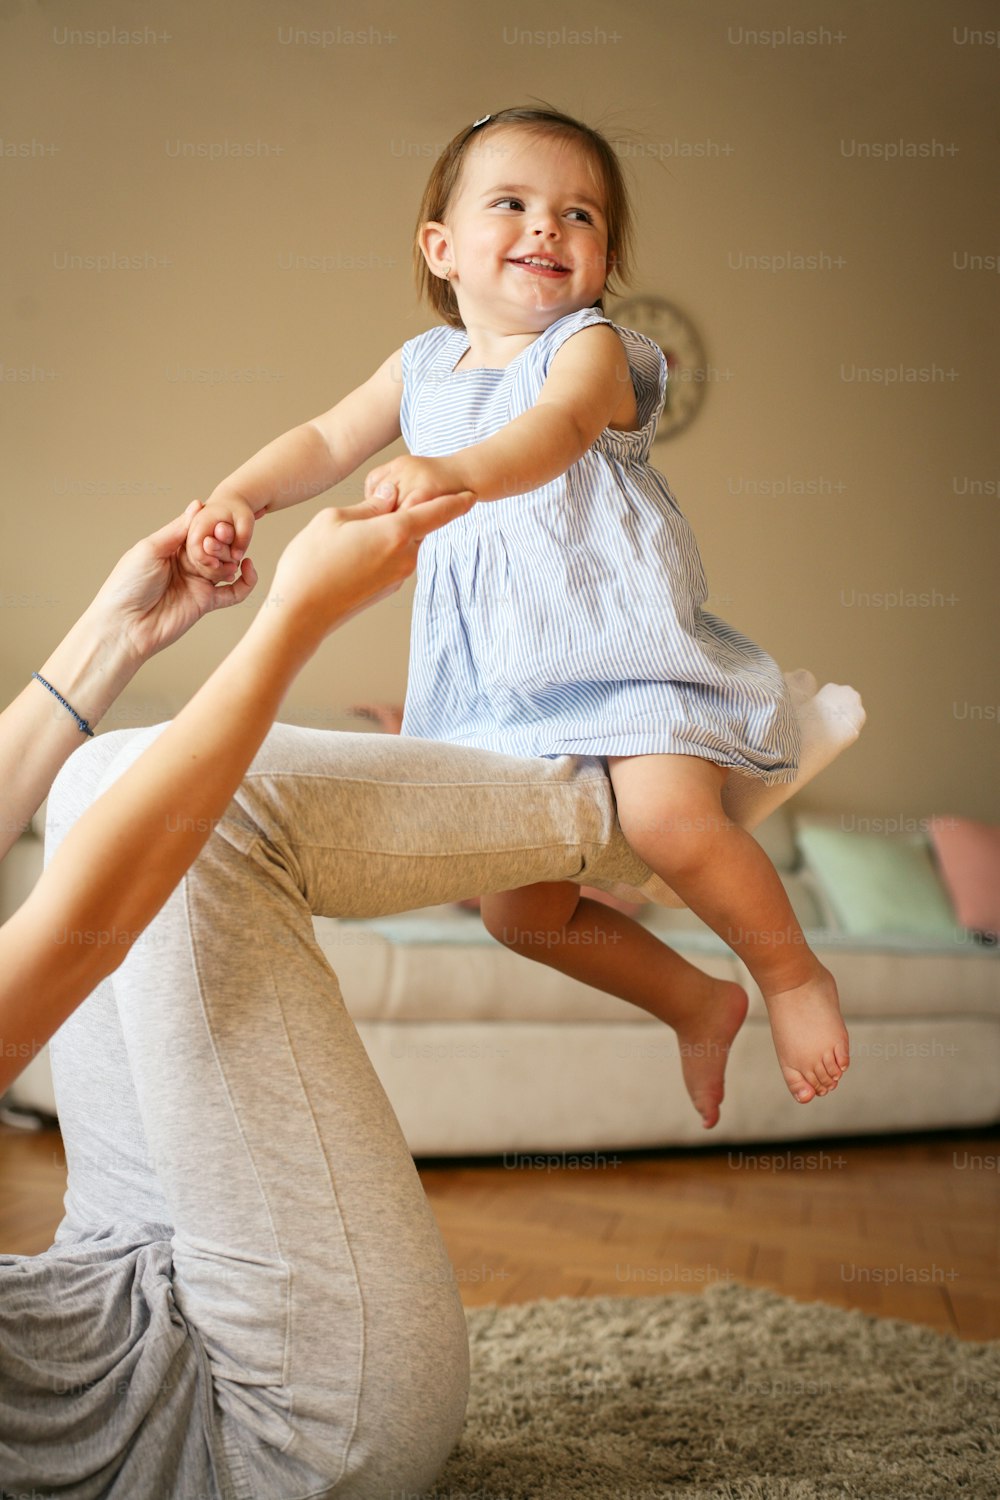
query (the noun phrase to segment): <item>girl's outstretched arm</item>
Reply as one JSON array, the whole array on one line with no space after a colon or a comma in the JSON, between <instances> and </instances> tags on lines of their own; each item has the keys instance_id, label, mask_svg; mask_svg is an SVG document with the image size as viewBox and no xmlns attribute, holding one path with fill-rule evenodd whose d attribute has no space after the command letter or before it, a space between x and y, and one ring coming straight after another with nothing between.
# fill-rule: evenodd
<instances>
[{"instance_id":1,"label":"girl's outstretched arm","mask_svg":"<svg viewBox=\"0 0 1000 1500\"><path fill-rule=\"evenodd\" d=\"M154 917L207 840L214 823L222 816L265 736L294 677L328 633L370 603L394 591L413 571L421 538L471 508L472 495L449 495L403 513L377 501L319 513L282 553L270 592L245 636L163 734L75 824L25 903L0 931L0 1094L92 988L118 966L137 936ZM67 940L73 934L87 934L85 942Z\"/></svg>"},{"instance_id":2,"label":"girl's outstretched arm","mask_svg":"<svg viewBox=\"0 0 1000 1500\"><path fill-rule=\"evenodd\" d=\"M371 377L325 413L291 429L269 442L216 486L200 515L194 521L188 539L188 558L193 568L214 581L226 579L245 553L256 521L261 515L284 509L325 492L400 436L401 378L401 350L397 350L381 364Z\"/></svg>"},{"instance_id":3,"label":"girl's outstretched arm","mask_svg":"<svg viewBox=\"0 0 1000 1500\"><path fill-rule=\"evenodd\" d=\"M618 334L606 323L580 329L559 348L534 406L490 438L443 458L400 457L372 470L366 478L365 495L372 498L383 484L396 484L401 505L420 503L440 493L469 489L481 500L492 500L533 490L561 474L579 459L608 425L627 428L635 425L635 397L626 355Z\"/></svg>"}]
</instances>

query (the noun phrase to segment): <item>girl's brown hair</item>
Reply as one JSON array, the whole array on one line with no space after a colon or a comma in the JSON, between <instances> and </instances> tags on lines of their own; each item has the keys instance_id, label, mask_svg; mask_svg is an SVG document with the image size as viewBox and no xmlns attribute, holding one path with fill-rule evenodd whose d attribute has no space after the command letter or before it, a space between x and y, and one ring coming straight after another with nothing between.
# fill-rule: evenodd
<instances>
[{"instance_id":1,"label":"girl's brown hair","mask_svg":"<svg viewBox=\"0 0 1000 1500\"><path fill-rule=\"evenodd\" d=\"M607 290L615 292L618 284L628 284L634 228L627 187L618 157L604 136L594 129L552 108L512 107L488 116L485 122L467 126L448 144L437 160L424 192L417 221L414 249L415 276L419 297L426 298L446 323L457 328L463 327L455 293L450 284L430 271L419 245L419 231L425 222L443 222L458 185L462 167L470 143L499 128L515 126L537 136L551 136L580 144L589 152L592 164L604 186L608 232L608 254L615 261L606 283ZM604 308L600 298L595 305Z\"/></svg>"}]
</instances>

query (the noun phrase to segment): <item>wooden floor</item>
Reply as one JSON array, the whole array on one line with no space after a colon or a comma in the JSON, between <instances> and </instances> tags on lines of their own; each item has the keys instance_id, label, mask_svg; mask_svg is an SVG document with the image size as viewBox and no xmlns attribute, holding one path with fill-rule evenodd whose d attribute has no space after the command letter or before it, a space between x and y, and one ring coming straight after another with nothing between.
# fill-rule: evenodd
<instances>
[{"instance_id":1,"label":"wooden floor","mask_svg":"<svg viewBox=\"0 0 1000 1500\"><path fill-rule=\"evenodd\" d=\"M695 1151L509 1156L486 1163L420 1163L421 1177L446 1241L466 1306L568 1296L638 1296L699 1292L711 1284L731 1279L793 1296L910 1320L968 1339L1000 1338L1000 1131ZM27 1133L0 1125L0 1252L30 1254L47 1248L60 1215L65 1165L58 1131Z\"/></svg>"}]
</instances>

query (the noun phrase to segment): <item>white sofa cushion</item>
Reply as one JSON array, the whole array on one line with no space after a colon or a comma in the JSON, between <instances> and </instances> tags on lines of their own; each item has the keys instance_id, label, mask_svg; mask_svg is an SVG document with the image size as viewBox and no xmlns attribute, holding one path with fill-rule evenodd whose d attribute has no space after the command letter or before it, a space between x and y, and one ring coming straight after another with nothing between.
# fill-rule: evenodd
<instances>
[{"instance_id":1,"label":"white sofa cushion","mask_svg":"<svg viewBox=\"0 0 1000 1500\"><path fill-rule=\"evenodd\" d=\"M487 934L477 916L446 906L363 922L315 918L317 938L341 981L346 1003L354 1019L432 1023L443 1022L581 1021L626 1024L648 1021L646 1012L505 949ZM921 944L919 939L859 938L809 930L812 947L836 976L846 1018L983 1016L1000 1022L1000 950L969 943ZM751 998L751 1014L765 1015L764 1003L746 968L719 938L706 928L672 926L673 913L654 908L641 916L644 924L708 972L744 983Z\"/></svg>"}]
</instances>

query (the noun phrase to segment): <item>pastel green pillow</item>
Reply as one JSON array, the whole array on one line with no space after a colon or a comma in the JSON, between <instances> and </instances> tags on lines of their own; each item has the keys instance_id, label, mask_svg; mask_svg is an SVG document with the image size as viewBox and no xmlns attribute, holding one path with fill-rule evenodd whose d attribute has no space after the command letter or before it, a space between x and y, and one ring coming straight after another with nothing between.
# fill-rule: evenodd
<instances>
[{"instance_id":1,"label":"pastel green pillow","mask_svg":"<svg viewBox=\"0 0 1000 1500\"><path fill-rule=\"evenodd\" d=\"M807 868L813 873L845 933L856 935L894 932L956 940L962 934L947 892L933 862L927 839L923 835L889 836L865 834L798 819L796 828L797 840Z\"/></svg>"}]
</instances>

